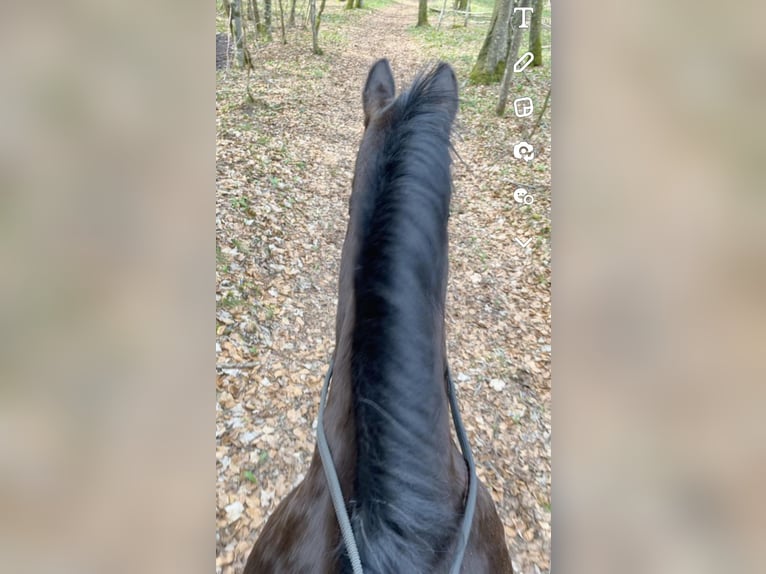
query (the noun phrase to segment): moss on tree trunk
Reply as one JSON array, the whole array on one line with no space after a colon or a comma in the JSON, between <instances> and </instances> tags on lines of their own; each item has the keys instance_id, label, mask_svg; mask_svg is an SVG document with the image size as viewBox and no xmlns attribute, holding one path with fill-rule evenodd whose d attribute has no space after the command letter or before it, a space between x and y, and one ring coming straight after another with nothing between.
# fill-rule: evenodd
<instances>
[{"instance_id":1,"label":"moss on tree trunk","mask_svg":"<svg viewBox=\"0 0 766 574\"><path fill-rule=\"evenodd\" d=\"M533 0L533 6L534 10L531 19L530 28L529 51L533 53L534 58L532 66L543 66L542 51L541 31L542 23L542 16L545 4L544 0Z\"/></svg>"},{"instance_id":2,"label":"moss on tree trunk","mask_svg":"<svg viewBox=\"0 0 766 574\"><path fill-rule=\"evenodd\" d=\"M512 13L513 0L496 0L489 28L476 62L470 74L471 82L477 84L488 84L500 81L505 69L505 62L510 44L509 23Z\"/></svg>"}]
</instances>

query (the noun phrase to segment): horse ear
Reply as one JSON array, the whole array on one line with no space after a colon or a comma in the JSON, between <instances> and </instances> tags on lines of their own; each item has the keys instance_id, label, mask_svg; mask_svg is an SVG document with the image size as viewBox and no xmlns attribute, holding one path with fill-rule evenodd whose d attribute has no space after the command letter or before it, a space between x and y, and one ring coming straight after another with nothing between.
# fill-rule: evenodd
<instances>
[{"instance_id":1,"label":"horse ear","mask_svg":"<svg viewBox=\"0 0 766 574\"><path fill-rule=\"evenodd\" d=\"M458 86L456 76L451 66L441 61L436 67L432 73L432 79L428 88L427 88L431 95L437 99L446 109L450 117L450 121L454 120L458 110Z\"/></svg>"},{"instance_id":2,"label":"horse ear","mask_svg":"<svg viewBox=\"0 0 766 574\"><path fill-rule=\"evenodd\" d=\"M376 62L370 70L363 92L363 107L365 119L364 123L365 128L373 115L392 101L395 94L395 88L394 79L391 68L387 59L381 59Z\"/></svg>"}]
</instances>

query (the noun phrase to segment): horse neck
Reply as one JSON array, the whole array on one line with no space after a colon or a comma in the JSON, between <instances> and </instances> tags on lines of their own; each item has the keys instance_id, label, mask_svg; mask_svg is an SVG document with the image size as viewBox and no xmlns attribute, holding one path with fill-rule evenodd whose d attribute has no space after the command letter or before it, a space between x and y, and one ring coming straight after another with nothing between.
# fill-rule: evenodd
<instances>
[{"instance_id":1,"label":"horse neck","mask_svg":"<svg viewBox=\"0 0 766 574\"><path fill-rule=\"evenodd\" d=\"M324 421L328 440L331 447L333 458L344 492L351 492L356 471L357 447L357 425L354 405L356 400L352 371L352 354L353 338L358 327L355 315L355 300L353 294L353 268L351 255L355 250L354 240L347 240L344 244L339 284L339 295L336 322L336 341L332 385L328 399ZM429 403L436 406L431 415L429 441L433 451L440 454L439 463L453 478L457 498L462 497L465 483L463 459L451 443L449 408L442 366L428 380L422 381L418 391L423 403ZM446 366L446 345L444 319L442 313L434 313L433 364Z\"/></svg>"}]
</instances>

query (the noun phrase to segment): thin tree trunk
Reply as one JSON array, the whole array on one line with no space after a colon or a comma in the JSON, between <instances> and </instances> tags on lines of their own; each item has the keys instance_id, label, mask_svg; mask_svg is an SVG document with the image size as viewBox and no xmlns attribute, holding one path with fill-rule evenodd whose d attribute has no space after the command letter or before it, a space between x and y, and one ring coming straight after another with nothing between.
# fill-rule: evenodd
<instances>
[{"instance_id":1,"label":"thin tree trunk","mask_svg":"<svg viewBox=\"0 0 766 574\"><path fill-rule=\"evenodd\" d=\"M281 33L282 43L285 44L287 43L286 40L285 26L284 17L283 4L282 0L278 0L279 9L280 11Z\"/></svg>"},{"instance_id":2,"label":"thin tree trunk","mask_svg":"<svg viewBox=\"0 0 766 574\"><path fill-rule=\"evenodd\" d=\"M298 0L291 0L290 9L289 21L288 23L290 27L295 27L296 23L295 21L296 5L296 1Z\"/></svg>"},{"instance_id":3,"label":"thin tree trunk","mask_svg":"<svg viewBox=\"0 0 766 574\"><path fill-rule=\"evenodd\" d=\"M267 38L270 40L272 37L272 0L264 0L264 24Z\"/></svg>"},{"instance_id":4,"label":"thin tree trunk","mask_svg":"<svg viewBox=\"0 0 766 574\"><path fill-rule=\"evenodd\" d=\"M222 0L222 6L224 11L227 16L229 16L230 12L230 0Z\"/></svg>"},{"instance_id":5,"label":"thin tree trunk","mask_svg":"<svg viewBox=\"0 0 766 574\"><path fill-rule=\"evenodd\" d=\"M447 0L443 0L443 4L442 7L437 24L437 29L440 29L441 23L445 13Z\"/></svg>"},{"instance_id":6,"label":"thin tree trunk","mask_svg":"<svg viewBox=\"0 0 766 574\"><path fill-rule=\"evenodd\" d=\"M265 32L263 28L263 25L260 18L260 13L258 7L257 0L253 0L254 16L256 35L256 37L261 37L265 36Z\"/></svg>"},{"instance_id":7,"label":"thin tree trunk","mask_svg":"<svg viewBox=\"0 0 766 574\"><path fill-rule=\"evenodd\" d=\"M532 138L536 132L541 123L544 114L548 106L550 100L551 90L550 86L547 93L542 107L539 112L537 120L535 124L529 134L528 134L525 139L530 142Z\"/></svg>"},{"instance_id":8,"label":"thin tree trunk","mask_svg":"<svg viewBox=\"0 0 766 574\"><path fill-rule=\"evenodd\" d=\"M256 0L248 0L247 5L247 19L251 21L255 20L253 4Z\"/></svg>"},{"instance_id":9,"label":"thin tree trunk","mask_svg":"<svg viewBox=\"0 0 766 574\"><path fill-rule=\"evenodd\" d=\"M231 35L234 41L237 60L240 67L244 67L245 63L244 48L244 37L241 16L241 0L232 0L230 10L229 26Z\"/></svg>"},{"instance_id":10,"label":"thin tree trunk","mask_svg":"<svg viewBox=\"0 0 766 574\"><path fill-rule=\"evenodd\" d=\"M542 25L542 16L545 2L542 0L533 0L533 4L534 10L531 17L529 45L529 51L533 53L534 58L532 66L543 66L541 37Z\"/></svg>"},{"instance_id":11,"label":"thin tree trunk","mask_svg":"<svg viewBox=\"0 0 766 574\"><path fill-rule=\"evenodd\" d=\"M316 23L317 33L318 33L321 23L321 18L326 4L326 0L321 0L321 1L317 16L317 25Z\"/></svg>"},{"instance_id":12,"label":"thin tree trunk","mask_svg":"<svg viewBox=\"0 0 766 574\"><path fill-rule=\"evenodd\" d=\"M504 73L501 84L499 98L496 110L497 116L503 116L505 109L508 95L514 75L514 64L517 60L523 31L520 27L522 20L522 12L519 11L511 18L510 23L512 28L511 35L512 39L510 48L507 56ZM520 0L519 7L528 7L530 0Z\"/></svg>"},{"instance_id":13,"label":"thin tree trunk","mask_svg":"<svg viewBox=\"0 0 766 574\"><path fill-rule=\"evenodd\" d=\"M312 49L313 53L318 55L321 54L321 51L318 44L318 34L316 14L316 0L309 0L310 4L309 8L310 12L309 16L311 25L312 33Z\"/></svg>"},{"instance_id":14,"label":"thin tree trunk","mask_svg":"<svg viewBox=\"0 0 766 574\"><path fill-rule=\"evenodd\" d=\"M417 27L428 26L428 16L427 12L428 12L427 0L419 0L418 18L417 23Z\"/></svg>"}]
</instances>

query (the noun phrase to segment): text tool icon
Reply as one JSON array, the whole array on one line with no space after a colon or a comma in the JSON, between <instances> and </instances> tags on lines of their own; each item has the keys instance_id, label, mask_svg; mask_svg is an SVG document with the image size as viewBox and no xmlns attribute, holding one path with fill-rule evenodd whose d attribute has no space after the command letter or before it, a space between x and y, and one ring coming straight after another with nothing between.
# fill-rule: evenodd
<instances>
[{"instance_id":1,"label":"text tool icon","mask_svg":"<svg viewBox=\"0 0 766 574\"><path fill-rule=\"evenodd\" d=\"M517 117L525 117L530 116L533 112L533 103L530 97L524 97L522 98L517 98L514 102L514 112Z\"/></svg>"},{"instance_id":2,"label":"text tool icon","mask_svg":"<svg viewBox=\"0 0 766 574\"><path fill-rule=\"evenodd\" d=\"M522 16L521 18L521 22L519 26L520 29L524 29L529 28L529 22L527 16L533 14L533 7L515 7L513 10L514 17L517 11L520 11Z\"/></svg>"},{"instance_id":3,"label":"text tool icon","mask_svg":"<svg viewBox=\"0 0 766 574\"><path fill-rule=\"evenodd\" d=\"M522 159L527 162L528 162L534 159L534 154L533 145L523 141L516 144L513 149L513 154L516 159Z\"/></svg>"},{"instance_id":4,"label":"text tool icon","mask_svg":"<svg viewBox=\"0 0 766 574\"><path fill-rule=\"evenodd\" d=\"M533 196L524 188L517 188L513 194L514 200L518 203L527 205L531 205L534 200Z\"/></svg>"},{"instance_id":5,"label":"text tool icon","mask_svg":"<svg viewBox=\"0 0 766 574\"><path fill-rule=\"evenodd\" d=\"M527 52L519 58L514 65L514 72L520 72L527 68L534 60L534 54L531 52Z\"/></svg>"}]
</instances>

